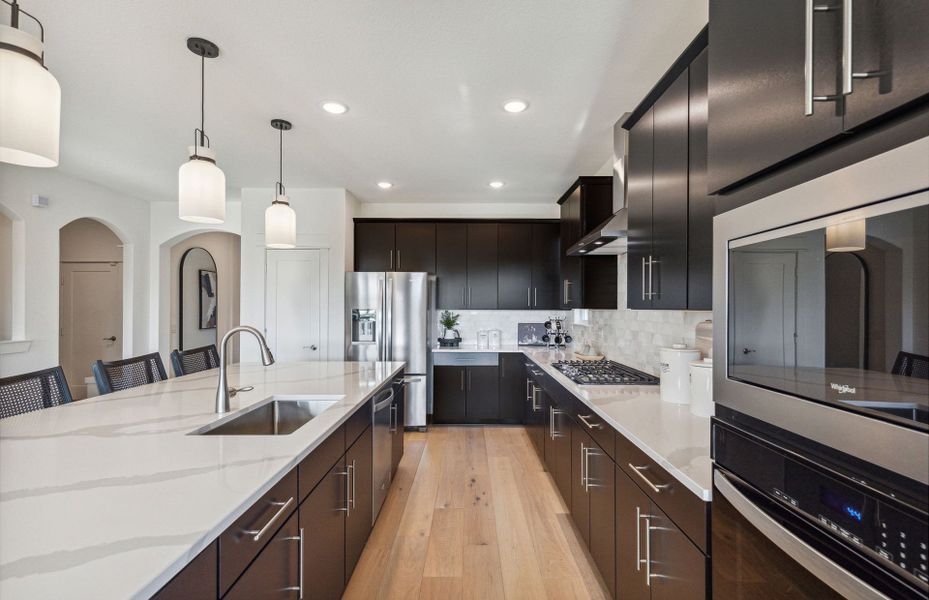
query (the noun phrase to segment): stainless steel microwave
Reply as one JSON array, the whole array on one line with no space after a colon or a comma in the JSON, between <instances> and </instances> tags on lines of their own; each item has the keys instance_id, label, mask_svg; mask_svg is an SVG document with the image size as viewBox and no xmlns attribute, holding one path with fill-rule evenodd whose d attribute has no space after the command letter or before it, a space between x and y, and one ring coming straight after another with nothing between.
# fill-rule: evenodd
<instances>
[{"instance_id":1,"label":"stainless steel microwave","mask_svg":"<svg viewBox=\"0 0 929 600\"><path fill-rule=\"evenodd\" d=\"M715 217L714 226L714 386L716 403L890 471L929 486L929 151L929 139L921 141Z\"/></svg>"}]
</instances>

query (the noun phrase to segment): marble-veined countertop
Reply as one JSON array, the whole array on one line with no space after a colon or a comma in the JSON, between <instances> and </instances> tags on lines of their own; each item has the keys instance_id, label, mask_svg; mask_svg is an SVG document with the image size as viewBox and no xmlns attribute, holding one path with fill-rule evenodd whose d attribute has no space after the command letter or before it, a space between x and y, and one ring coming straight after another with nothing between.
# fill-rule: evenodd
<instances>
[{"instance_id":1,"label":"marble-veined countertop","mask_svg":"<svg viewBox=\"0 0 929 600\"><path fill-rule=\"evenodd\" d=\"M710 457L710 418L692 415L687 405L678 405L660 401L659 385L644 385L612 386L576 384L550 364L562 360L576 360L572 349L551 349L542 347L505 345L495 349L479 350L474 346L463 346L459 348L434 348L432 352L516 352L524 354L575 396L704 501L710 501L712 496L712 461Z\"/></svg>"},{"instance_id":2,"label":"marble-veined countertop","mask_svg":"<svg viewBox=\"0 0 929 600\"><path fill-rule=\"evenodd\" d=\"M274 395L317 395L334 397L337 403L292 434L281 436L200 436L187 434L220 418L213 411L218 372L214 370L0 420L0 598L147 598L163 586L252 504L304 458L388 380L402 369L403 363L308 362L271 365L232 365L228 372L231 387L254 386L254 390L240 393L231 400L233 412Z\"/></svg>"}]
</instances>

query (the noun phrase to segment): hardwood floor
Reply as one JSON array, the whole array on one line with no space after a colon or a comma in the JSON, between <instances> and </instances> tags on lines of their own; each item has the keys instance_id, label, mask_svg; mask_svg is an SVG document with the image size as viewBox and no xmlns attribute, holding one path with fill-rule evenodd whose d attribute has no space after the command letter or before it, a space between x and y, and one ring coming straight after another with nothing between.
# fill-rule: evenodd
<instances>
[{"instance_id":1,"label":"hardwood floor","mask_svg":"<svg viewBox=\"0 0 929 600\"><path fill-rule=\"evenodd\" d=\"M344 597L348 599L411 598L450 600L463 599L533 599L608 598L608 594L555 487L535 453L522 427L434 427L427 433L406 433L405 452L397 476Z\"/></svg>"}]
</instances>

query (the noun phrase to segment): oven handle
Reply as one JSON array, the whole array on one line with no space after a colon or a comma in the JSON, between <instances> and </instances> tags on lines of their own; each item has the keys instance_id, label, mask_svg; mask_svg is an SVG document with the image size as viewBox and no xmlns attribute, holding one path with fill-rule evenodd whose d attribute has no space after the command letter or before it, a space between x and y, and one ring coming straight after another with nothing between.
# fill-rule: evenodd
<instances>
[{"instance_id":1,"label":"oven handle","mask_svg":"<svg viewBox=\"0 0 929 600\"><path fill-rule=\"evenodd\" d=\"M716 470L713 479L716 490L760 533L811 573L844 597L856 599L876 599L887 600L888 596L883 594L807 544L759 508L736 487L722 472Z\"/></svg>"}]
</instances>

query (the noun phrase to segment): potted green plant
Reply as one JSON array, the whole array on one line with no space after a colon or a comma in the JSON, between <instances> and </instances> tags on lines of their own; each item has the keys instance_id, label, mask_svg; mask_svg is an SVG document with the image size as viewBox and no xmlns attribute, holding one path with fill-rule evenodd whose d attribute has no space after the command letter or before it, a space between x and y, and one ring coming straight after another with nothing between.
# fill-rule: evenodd
<instances>
[{"instance_id":1,"label":"potted green plant","mask_svg":"<svg viewBox=\"0 0 929 600\"><path fill-rule=\"evenodd\" d=\"M441 345L453 346L457 346L461 339L459 333L456 329L459 323L460 315L447 310L445 310L441 313L439 321L444 330L443 336L439 340Z\"/></svg>"}]
</instances>

